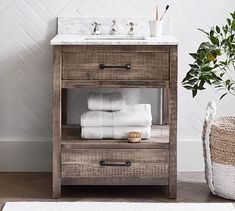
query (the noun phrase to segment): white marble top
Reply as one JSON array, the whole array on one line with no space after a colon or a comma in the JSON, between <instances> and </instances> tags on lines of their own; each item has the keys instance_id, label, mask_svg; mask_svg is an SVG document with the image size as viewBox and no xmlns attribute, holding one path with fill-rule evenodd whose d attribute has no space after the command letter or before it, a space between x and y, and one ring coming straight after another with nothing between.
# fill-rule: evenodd
<instances>
[{"instance_id":1,"label":"white marble top","mask_svg":"<svg viewBox=\"0 0 235 211\"><path fill-rule=\"evenodd\" d=\"M160 37L147 37L146 36L144 40L97 40L87 40L86 38L91 36L80 35L62 34L57 34L51 41L51 45L178 45L179 41L173 36L169 35L164 35Z\"/></svg>"}]
</instances>

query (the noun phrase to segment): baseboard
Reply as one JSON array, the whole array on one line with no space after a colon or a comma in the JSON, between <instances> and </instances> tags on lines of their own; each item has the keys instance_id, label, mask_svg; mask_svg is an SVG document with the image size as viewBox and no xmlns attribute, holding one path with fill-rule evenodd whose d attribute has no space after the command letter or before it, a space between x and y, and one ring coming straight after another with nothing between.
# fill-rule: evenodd
<instances>
[{"instance_id":1,"label":"baseboard","mask_svg":"<svg viewBox=\"0 0 235 211\"><path fill-rule=\"evenodd\" d=\"M52 141L45 139L17 139L13 140L11 139L0 139L0 172L47 172L51 171L52 167ZM178 172L196 172L204 170L203 158L202 149L202 144L200 140L178 140Z\"/></svg>"}]
</instances>

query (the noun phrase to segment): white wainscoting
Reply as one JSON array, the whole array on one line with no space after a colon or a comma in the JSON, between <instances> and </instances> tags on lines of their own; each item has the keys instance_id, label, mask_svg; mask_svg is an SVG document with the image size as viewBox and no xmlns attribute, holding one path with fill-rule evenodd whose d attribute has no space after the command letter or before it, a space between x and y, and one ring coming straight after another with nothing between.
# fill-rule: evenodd
<instances>
[{"instance_id":1,"label":"white wainscoting","mask_svg":"<svg viewBox=\"0 0 235 211\"><path fill-rule=\"evenodd\" d=\"M0 172L47 172L51 171L52 163L52 141L44 139L36 139L32 140L28 139L22 140L24 139L19 140L1 139L0 142ZM178 140L178 172L199 172L204 170L203 156L202 149L202 145L201 141L197 140Z\"/></svg>"}]
</instances>

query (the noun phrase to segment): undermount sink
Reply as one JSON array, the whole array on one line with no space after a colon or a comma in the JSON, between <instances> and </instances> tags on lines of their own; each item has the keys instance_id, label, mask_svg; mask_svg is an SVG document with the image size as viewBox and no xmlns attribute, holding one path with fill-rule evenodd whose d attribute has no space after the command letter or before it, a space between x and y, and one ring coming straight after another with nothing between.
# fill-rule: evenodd
<instances>
[{"instance_id":1,"label":"undermount sink","mask_svg":"<svg viewBox=\"0 0 235 211\"><path fill-rule=\"evenodd\" d=\"M113 35L105 35L107 36L101 35L93 35L85 37L85 40L143 40L147 39L143 36L136 36L134 35L135 36L128 35L130 36L126 35L117 35L119 36Z\"/></svg>"}]
</instances>

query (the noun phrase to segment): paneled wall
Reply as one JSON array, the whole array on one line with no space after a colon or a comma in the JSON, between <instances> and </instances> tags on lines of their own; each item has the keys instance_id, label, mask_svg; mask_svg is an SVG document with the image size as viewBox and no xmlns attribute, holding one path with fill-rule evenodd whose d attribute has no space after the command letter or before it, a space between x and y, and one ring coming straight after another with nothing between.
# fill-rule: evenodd
<instances>
[{"instance_id":1,"label":"paneled wall","mask_svg":"<svg viewBox=\"0 0 235 211\"><path fill-rule=\"evenodd\" d=\"M141 17L153 19L156 0L47 0L0 0L0 91L1 95L0 106L0 171L41 171L50 169L51 149L51 128L52 120L51 116L52 110L51 102L52 96L52 48L48 43L56 33L56 16L102 17ZM179 148L180 157L179 164L179 170L202 170L202 159L200 138L202 123L204 116L206 103L210 100L218 99L218 95L210 88L198 95L195 99L190 98L192 94L181 88L180 82L188 69L188 63L192 61L188 53L195 50L204 37L197 29L197 27L206 29L215 24L222 24L229 12L235 9L235 1L227 0L176 0L163 0L159 2L160 8L164 8L166 4L170 4L170 9L168 15L170 22L170 32L180 40L179 55L179 126L178 135L180 143ZM80 113L86 109L86 97L89 90L71 90L69 94L69 121L73 123L78 122ZM122 90L130 103L145 102L150 102L153 107L154 122L158 122L158 96L152 91L134 89L132 90ZM218 101L218 115L230 114L234 115L235 98L227 97L222 102ZM196 154L192 158L195 168L191 166L187 159L191 152ZM80 106L77 102L83 102Z\"/></svg>"}]
</instances>

